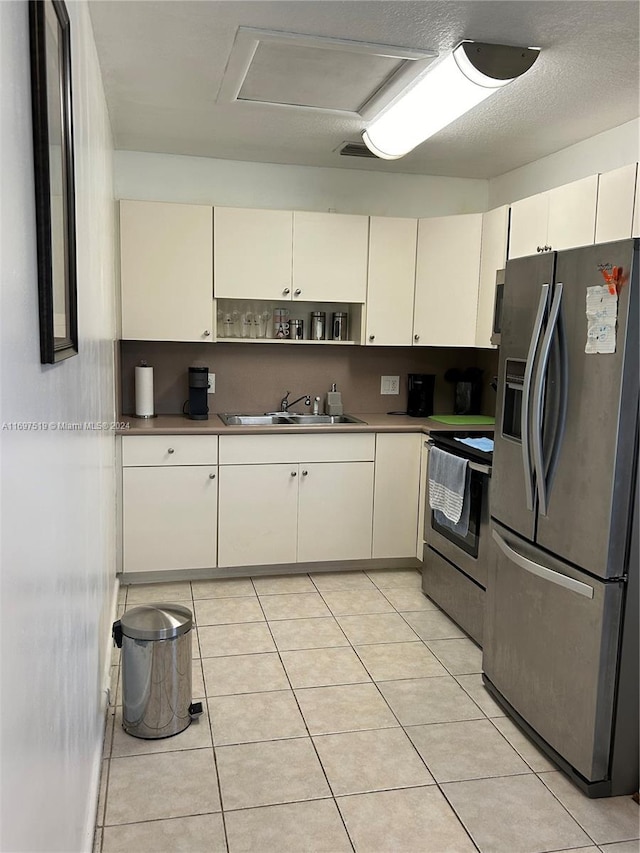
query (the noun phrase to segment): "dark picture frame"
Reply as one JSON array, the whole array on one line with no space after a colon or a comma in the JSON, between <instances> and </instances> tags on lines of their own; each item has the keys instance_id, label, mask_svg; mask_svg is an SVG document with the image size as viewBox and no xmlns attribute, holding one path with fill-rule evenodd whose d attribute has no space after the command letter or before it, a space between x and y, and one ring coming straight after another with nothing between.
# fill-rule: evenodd
<instances>
[{"instance_id":1,"label":"dark picture frame","mask_svg":"<svg viewBox=\"0 0 640 853\"><path fill-rule=\"evenodd\" d=\"M29 0L29 19L35 187L40 340L41 362L47 365L78 354L75 198L71 57L69 17L63 0Z\"/></svg>"}]
</instances>

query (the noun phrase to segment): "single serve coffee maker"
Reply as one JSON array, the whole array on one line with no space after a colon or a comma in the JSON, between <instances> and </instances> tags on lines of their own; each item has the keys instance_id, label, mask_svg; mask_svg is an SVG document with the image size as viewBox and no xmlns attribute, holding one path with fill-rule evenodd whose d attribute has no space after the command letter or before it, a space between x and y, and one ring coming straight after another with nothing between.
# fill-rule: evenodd
<instances>
[{"instance_id":1,"label":"single serve coffee maker","mask_svg":"<svg viewBox=\"0 0 640 853\"><path fill-rule=\"evenodd\" d=\"M208 420L208 383L209 367L201 367L193 366L188 368L189 390L189 397L185 404L185 413L190 419L199 420Z\"/></svg>"},{"instance_id":2,"label":"single serve coffee maker","mask_svg":"<svg viewBox=\"0 0 640 853\"><path fill-rule=\"evenodd\" d=\"M407 414L414 417L419 417L426 418L433 414L433 403L434 395L435 375L429 374L408 374L408 391Z\"/></svg>"}]
</instances>

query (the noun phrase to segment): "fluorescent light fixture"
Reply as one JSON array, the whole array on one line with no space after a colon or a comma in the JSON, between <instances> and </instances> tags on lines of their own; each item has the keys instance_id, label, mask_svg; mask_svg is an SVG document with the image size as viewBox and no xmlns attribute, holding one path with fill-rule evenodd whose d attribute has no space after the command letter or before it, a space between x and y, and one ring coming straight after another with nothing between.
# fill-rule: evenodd
<instances>
[{"instance_id":1,"label":"fluorescent light fixture","mask_svg":"<svg viewBox=\"0 0 640 853\"><path fill-rule=\"evenodd\" d=\"M372 121L363 133L363 139L368 148L379 157L385 159L398 159L529 69L539 56L539 49L487 44L463 40L452 52L430 66L427 72L402 94L379 116Z\"/></svg>"}]
</instances>

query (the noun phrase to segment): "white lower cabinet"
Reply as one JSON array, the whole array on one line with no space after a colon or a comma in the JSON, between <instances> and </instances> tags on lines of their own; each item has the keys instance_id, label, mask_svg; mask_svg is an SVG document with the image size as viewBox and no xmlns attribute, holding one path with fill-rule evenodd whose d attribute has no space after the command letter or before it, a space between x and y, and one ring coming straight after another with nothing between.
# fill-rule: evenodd
<instances>
[{"instance_id":1,"label":"white lower cabinet","mask_svg":"<svg viewBox=\"0 0 640 853\"><path fill-rule=\"evenodd\" d=\"M295 562L296 554L298 487L298 465L284 464L258 464L221 466L219 490L219 565L224 567L266 565Z\"/></svg>"},{"instance_id":2,"label":"white lower cabinet","mask_svg":"<svg viewBox=\"0 0 640 853\"><path fill-rule=\"evenodd\" d=\"M416 556L416 540L418 528L418 500L420 484L420 459L422 435L413 433L403 434L377 434L376 442L373 539L372 558L412 557Z\"/></svg>"},{"instance_id":3,"label":"white lower cabinet","mask_svg":"<svg viewBox=\"0 0 640 853\"><path fill-rule=\"evenodd\" d=\"M374 462L339 462L335 463L313 463L300 465L298 510L298 539L297 562L367 559L371 558L374 466Z\"/></svg>"},{"instance_id":4,"label":"white lower cabinet","mask_svg":"<svg viewBox=\"0 0 640 853\"><path fill-rule=\"evenodd\" d=\"M223 436L220 440L220 466L218 566L223 567L270 565L285 563L364 559L371 557L375 436L371 434L336 434L329 435L301 435Z\"/></svg>"},{"instance_id":5,"label":"white lower cabinet","mask_svg":"<svg viewBox=\"0 0 640 853\"><path fill-rule=\"evenodd\" d=\"M176 569L196 569L216 567L217 513L217 466L189 466L128 467L123 469L123 572L151 572Z\"/></svg>"},{"instance_id":6,"label":"white lower cabinet","mask_svg":"<svg viewBox=\"0 0 640 853\"><path fill-rule=\"evenodd\" d=\"M415 557L419 523L420 459L423 435L415 433L374 434L337 432L332 434L228 435L216 436L134 436L122 438L123 570L128 574L177 570L248 567L286 564Z\"/></svg>"}]
</instances>

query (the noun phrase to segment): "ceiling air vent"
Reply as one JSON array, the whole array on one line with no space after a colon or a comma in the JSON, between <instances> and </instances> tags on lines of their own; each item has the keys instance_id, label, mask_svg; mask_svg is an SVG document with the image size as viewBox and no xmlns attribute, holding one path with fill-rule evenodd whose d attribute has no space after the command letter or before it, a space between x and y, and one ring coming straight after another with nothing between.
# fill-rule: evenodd
<instances>
[{"instance_id":1,"label":"ceiling air vent","mask_svg":"<svg viewBox=\"0 0 640 853\"><path fill-rule=\"evenodd\" d=\"M340 156L364 157L369 158L376 158L376 155L371 152L363 142L347 142L342 145L339 151Z\"/></svg>"}]
</instances>

